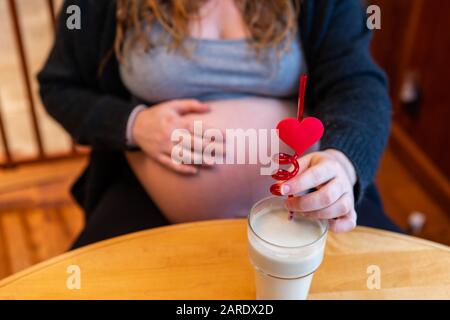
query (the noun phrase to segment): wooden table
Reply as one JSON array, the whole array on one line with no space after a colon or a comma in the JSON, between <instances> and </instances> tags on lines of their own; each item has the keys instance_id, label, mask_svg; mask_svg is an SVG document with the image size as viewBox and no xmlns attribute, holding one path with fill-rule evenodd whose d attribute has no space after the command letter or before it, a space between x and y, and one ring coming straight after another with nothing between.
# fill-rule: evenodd
<instances>
[{"instance_id":1,"label":"wooden table","mask_svg":"<svg viewBox=\"0 0 450 320\"><path fill-rule=\"evenodd\" d=\"M247 256L246 220L219 220L170 226L136 233L108 240L67 253L23 271L0 282L0 299L251 299L255 298L254 273ZM314 277L309 299L416 299L427 298L450 299L450 251L449 247L416 238L359 226L354 231L344 234L329 233L324 261ZM376 265L381 272L381 288L369 290L367 286L368 266ZM71 265L79 266L81 288L69 290L66 285Z\"/></svg>"}]
</instances>

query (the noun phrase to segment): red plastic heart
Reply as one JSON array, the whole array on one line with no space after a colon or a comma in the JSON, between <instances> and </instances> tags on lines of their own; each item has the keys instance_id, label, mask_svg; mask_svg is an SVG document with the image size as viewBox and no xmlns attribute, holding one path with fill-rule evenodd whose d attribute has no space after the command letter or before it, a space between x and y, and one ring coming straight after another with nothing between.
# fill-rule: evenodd
<instances>
[{"instance_id":1,"label":"red plastic heart","mask_svg":"<svg viewBox=\"0 0 450 320\"><path fill-rule=\"evenodd\" d=\"M321 121L314 117L307 117L300 122L295 118L288 118L281 121L277 126L279 136L281 140L294 150L298 156L301 156L306 150L312 146L318 141L320 140L324 132L324 127Z\"/></svg>"}]
</instances>

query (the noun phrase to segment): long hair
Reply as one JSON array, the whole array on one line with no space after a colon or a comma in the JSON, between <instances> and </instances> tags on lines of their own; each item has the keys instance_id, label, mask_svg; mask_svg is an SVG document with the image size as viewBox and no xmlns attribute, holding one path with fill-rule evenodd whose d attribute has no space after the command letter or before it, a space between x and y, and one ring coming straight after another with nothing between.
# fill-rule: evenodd
<instances>
[{"instance_id":1,"label":"long hair","mask_svg":"<svg viewBox=\"0 0 450 320\"><path fill-rule=\"evenodd\" d=\"M129 49L137 44L141 44L146 52L154 46L148 34L155 22L160 24L170 37L170 41L166 44L168 49L182 47L183 42L189 35L189 23L195 19L200 19L199 12L201 7L208 0L118 0L116 16L116 36L113 50L120 61ZM249 36L249 45L257 50L265 48L274 48L281 52L288 47L297 27L297 19L299 11L299 0L234 0L237 7L241 14ZM128 31L132 31L130 41L125 45L125 35Z\"/></svg>"}]
</instances>

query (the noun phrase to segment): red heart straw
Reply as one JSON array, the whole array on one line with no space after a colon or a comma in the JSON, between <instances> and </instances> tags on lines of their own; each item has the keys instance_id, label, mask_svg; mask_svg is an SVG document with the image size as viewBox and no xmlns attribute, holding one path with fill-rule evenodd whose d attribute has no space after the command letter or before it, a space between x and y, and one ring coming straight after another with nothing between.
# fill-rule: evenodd
<instances>
[{"instance_id":1,"label":"red heart straw","mask_svg":"<svg viewBox=\"0 0 450 320\"><path fill-rule=\"evenodd\" d=\"M302 75L301 75L299 87L298 103L298 107L297 118L300 123L303 119L304 111L304 100L306 89L307 80L307 76L308 75L304 74Z\"/></svg>"},{"instance_id":2,"label":"red heart straw","mask_svg":"<svg viewBox=\"0 0 450 320\"><path fill-rule=\"evenodd\" d=\"M299 165L297 160L299 156L296 152L293 156L285 153L281 153L277 155L277 162L281 165L291 164L294 165L294 170L290 171L282 169L278 169L277 172L272 175L272 179L273 178L278 181L286 181L291 179L296 176L299 171ZM303 74L300 78L299 90L298 101L298 107L297 118L300 123L303 120L304 108L304 100L306 89L307 79L307 75ZM278 196L281 196L281 184L277 183L271 186L270 189L271 193ZM289 220L292 220L294 214L291 210L289 213ZM293 197L293 195L288 195L289 199Z\"/></svg>"}]
</instances>

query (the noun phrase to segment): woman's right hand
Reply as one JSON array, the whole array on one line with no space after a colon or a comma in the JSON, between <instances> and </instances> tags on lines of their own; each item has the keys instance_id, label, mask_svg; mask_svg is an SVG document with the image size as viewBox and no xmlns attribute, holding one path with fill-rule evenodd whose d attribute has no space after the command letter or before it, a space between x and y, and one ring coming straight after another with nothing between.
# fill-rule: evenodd
<instances>
[{"instance_id":1,"label":"woman's right hand","mask_svg":"<svg viewBox=\"0 0 450 320\"><path fill-rule=\"evenodd\" d=\"M202 136L195 136L192 121L184 118L183 116L190 113L205 113L211 111L208 105L197 100L190 99L188 100L173 100L155 105L138 113L132 129L133 140L137 146L139 146L146 155L169 169L179 173L188 174L194 174L198 173L198 167L191 164L183 164L172 160L171 155L174 144L171 140L171 136L174 130L179 129L187 129L191 134L192 141L191 146L194 146L194 140L201 140L202 146L210 142L204 140ZM202 155L196 154L191 148L192 155L191 159Z\"/></svg>"}]
</instances>

